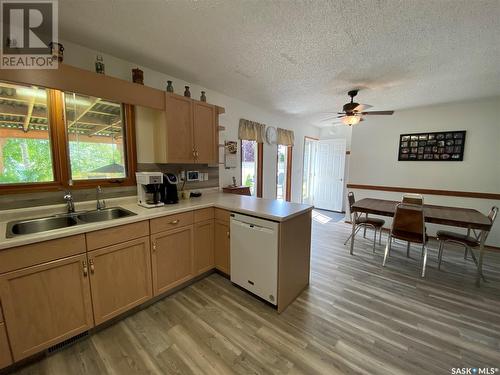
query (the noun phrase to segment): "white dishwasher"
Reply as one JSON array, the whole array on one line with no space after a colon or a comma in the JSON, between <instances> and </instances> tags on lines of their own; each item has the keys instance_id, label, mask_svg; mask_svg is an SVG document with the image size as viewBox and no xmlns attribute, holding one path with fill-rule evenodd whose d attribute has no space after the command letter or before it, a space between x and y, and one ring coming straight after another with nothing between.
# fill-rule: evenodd
<instances>
[{"instance_id":1,"label":"white dishwasher","mask_svg":"<svg viewBox=\"0 0 500 375\"><path fill-rule=\"evenodd\" d=\"M278 237L279 223L236 213L232 213L230 220L230 243L231 281L236 284L275 305L277 304L278 266Z\"/></svg>"}]
</instances>

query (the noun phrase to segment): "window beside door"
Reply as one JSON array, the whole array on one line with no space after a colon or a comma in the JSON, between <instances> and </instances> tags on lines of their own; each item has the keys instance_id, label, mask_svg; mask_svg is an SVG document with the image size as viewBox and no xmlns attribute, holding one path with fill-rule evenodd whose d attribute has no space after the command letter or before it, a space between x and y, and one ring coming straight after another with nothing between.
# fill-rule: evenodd
<instances>
[{"instance_id":1,"label":"window beside door","mask_svg":"<svg viewBox=\"0 0 500 375\"><path fill-rule=\"evenodd\" d=\"M276 187L276 199L290 201L291 199L291 165L292 147L284 145L277 145L277 164Z\"/></svg>"},{"instance_id":2,"label":"window beside door","mask_svg":"<svg viewBox=\"0 0 500 375\"><path fill-rule=\"evenodd\" d=\"M262 197L262 182L263 144L248 140L241 140L241 177L242 185L249 187L252 196Z\"/></svg>"}]
</instances>

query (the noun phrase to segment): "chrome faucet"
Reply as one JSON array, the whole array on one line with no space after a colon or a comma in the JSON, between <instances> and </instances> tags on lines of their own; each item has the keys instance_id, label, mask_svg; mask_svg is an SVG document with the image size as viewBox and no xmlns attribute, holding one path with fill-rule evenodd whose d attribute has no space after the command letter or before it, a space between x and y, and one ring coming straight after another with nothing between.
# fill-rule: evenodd
<instances>
[{"instance_id":1,"label":"chrome faucet","mask_svg":"<svg viewBox=\"0 0 500 375\"><path fill-rule=\"evenodd\" d=\"M100 197L102 193L102 189L100 185L98 185L96 189L96 209L99 210L104 209L106 206L106 201L102 199L101 201Z\"/></svg>"},{"instance_id":2,"label":"chrome faucet","mask_svg":"<svg viewBox=\"0 0 500 375\"><path fill-rule=\"evenodd\" d=\"M75 208L73 198L71 191L67 190L64 196L64 200L66 201L67 205L67 212L69 213L73 213L75 212Z\"/></svg>"}]
</instances>

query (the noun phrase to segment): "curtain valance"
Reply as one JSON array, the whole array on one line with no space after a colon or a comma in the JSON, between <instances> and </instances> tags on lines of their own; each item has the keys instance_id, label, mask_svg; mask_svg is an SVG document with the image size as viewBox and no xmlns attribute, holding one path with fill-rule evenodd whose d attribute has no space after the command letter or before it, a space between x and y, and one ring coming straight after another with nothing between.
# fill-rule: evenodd
<instances>
[{"instance_id":1,"label":"curtain valance","mask_svg":"<svg viewBox=\"0 0 500 375\"><path fill-rule=\"evenodd\" d=\"M264 142L265 129L266 125L256 122L244 119L240 119L239 126L238 134L238 138L244 140L250 140L257 141L259 144Z\"/></svg>"},{"instance_id":2,"label":"curtain valance","mask_svg":"<svg viewBox=\"0 0 500 375\"><path fill-rule=\"evenodd\" d=\"M293 131L280 128L277 128L277 143L282 145L293 146L294 144L294 133Z\"/></svg>"}]
</instances>

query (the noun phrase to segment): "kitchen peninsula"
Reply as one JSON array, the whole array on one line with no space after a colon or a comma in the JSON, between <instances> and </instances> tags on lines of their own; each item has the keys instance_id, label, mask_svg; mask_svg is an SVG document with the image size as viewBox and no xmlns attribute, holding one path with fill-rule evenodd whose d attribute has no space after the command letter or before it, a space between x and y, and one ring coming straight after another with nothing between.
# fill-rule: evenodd
<instances>
[{"instance_id":1,"label":"kitchen peninsula","mask_svg":"<svg viewBox=\"0 0 500 375\"><path fill-rule=\"evenodd\" d=\"M230 277L231 238L230 229L230 215L240 214L273 223L277 228L277 293L275 306L279 314L309 285L311 229L311 206L274 200L213 192L172 205L151 209L138 207L133 197L108 200L108 206L119 206L134 214L118 219L83 224L32 234L19 235L6 239L7 222L15 220L59 214L65 210L63 205L5 211L0 216L0 294L5 322L0 327L7 331L14 361L18 361L89 330L138 306L143 306L167 295L216 270ZM92 210L95 202L76 203L76 211Z\"/></svg>"}]
</instances>

